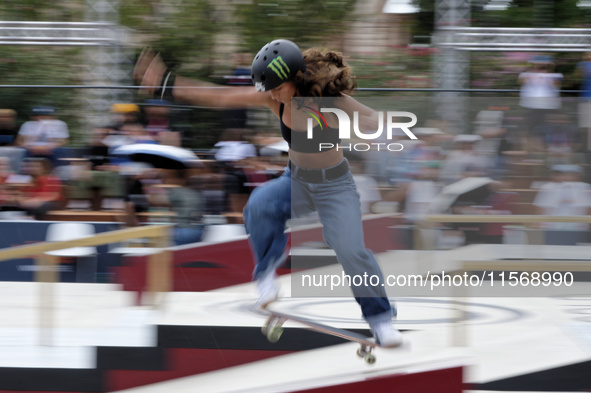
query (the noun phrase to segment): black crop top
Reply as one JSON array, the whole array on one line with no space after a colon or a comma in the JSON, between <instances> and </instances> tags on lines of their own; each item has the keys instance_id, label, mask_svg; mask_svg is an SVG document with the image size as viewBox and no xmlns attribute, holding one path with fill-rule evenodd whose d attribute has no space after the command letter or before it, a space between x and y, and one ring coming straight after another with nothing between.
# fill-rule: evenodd
<instances>
[{"instance_id":1,"label":"black crop top","mask_svg":"<svg viewBox=\"0 0 591 393\"><path fill-rule=\"evenodd\" d=\"M329 128L325 130L321 130L318 125L314 127L313 138L308 140L306 131L296 131L292 132L291 128L284 124L282 119L284 110L284 104L281 102L279 111L280 125L282 137L287 141L290 148L296 152L305 153L320 153L319 143L329 143L333 144L334 148L340 143L339 130L334 128ZM326 151L331 149L321 150Z\"/></svg>"}]
</instances>

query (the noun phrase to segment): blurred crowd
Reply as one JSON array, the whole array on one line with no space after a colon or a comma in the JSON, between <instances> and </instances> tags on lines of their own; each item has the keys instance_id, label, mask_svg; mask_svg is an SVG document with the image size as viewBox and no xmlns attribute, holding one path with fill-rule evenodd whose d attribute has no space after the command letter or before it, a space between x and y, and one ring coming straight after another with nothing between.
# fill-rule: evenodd
<instances>
[{"instance_id":1,"label":"blurred crowd","mask_svg":"<svg viewBox=\"0 0 591 393\"><path fill-rule=\"evenodd\" d=\"M276 134L261 133L247 123L247 111L235 110L222 118L233 120L220 123L219 138L210 149L197 151L198 159L170 167L154 159L138 160L115 152L122 146L146 144L183 149L183 130L177 126L171 102L151 99L140 104L130 103L112 104L109 123L88 131L84 147L70 147L68 125L60 119L56 108L45 106L32 107L29 121L17 125L17 112L0 108L0 219L53 219L52 212L116 211L123 225L132 226L148 222L170 221L176 224L175 245L200 241L204 228L211 223L242 223L242 209L253 189L282 173L288 159L288 145ZM584 57L573 76L581 80L583 89L575 109L561 104L560 89L564 76L553 71L552 57L535 55L530 61L530 69L518 75L516 82L521 88L520 100L503 106L492 106L479 110L470 122L469 132L460 133L437 118L421 120L423 126L412 128L417 140L401 137L396 141L405 147L397 152L375 149L367 151L345 151L357 185L364 214L399 213L402 218L397 240L410 248L417 246L415 227L426 214L515 214L576 216L587 215L590 206L589 163L591 119L591 87L591 58ZM445 248L452 237L459 244L512 242L509 226L499 223L433 224L419 232L421 248ZM544 243L575 244L589 242L589 226L585 223L527 223L521 229L544 231ZM244 84L248 71L238 68L230 84Z\"/></svg>"},{"instance_id":2,"label":"blurred crowd","mask_svg":"<svg viewBox=\"0 0 591 393\"><path fill-rule=\"evenodd\" d=\"M200 151L195 160L187 161L175 156L177 149L186 150L182 145L182 130L175 128L175 119L170 114L171 103L160 100L148 100L142 105L127 103L113 104L110 111L110 123L90 129L84 147L68 147L70 137L67 124L60 119L56 108L45 106L32 107L29 121L17 126L14 110L1 110L0 185L0 218L5 219L27 219L50 220L54 211L72 211L72 220L80 211L115 212L123 225L133 226L148 222L171 222L176 224L175 245L199 241L208 217L222 218L227 222L241 222L240 213L252 188L281 173L286 163L287 149L277 137L258 134L242 128L228 128L221 132L220 140L208 151ZM131 145L138 146L153 145L162 148L162 153L157 148L153 155L137 159L127 154L117 154L120 148Z\"/></svg>"},{"instance_id":3,"label":"blurred crowd","mask_svg":"<svg viewBox=\"0 0 591 393\"><path fill-rule=\"evenodd\" d=\"M589 225L570 218L588 215L591 202L589 161L591 149L591 56L586 53L573 74L565 76L555 71L552 56L531 55L528 69L517 75L516 81L521 90L518 99L507 98L502 104L481 105L470 120L466 133L459 133L438 118L423 119L423 126L412 128L417 140L399 139L404 148L395 154L386 151L350 152L349 159L362 160L363 182L374 181L381 194L361 189L362 205L376 212L397 210L404 217L402 225L398 226L397 237L404 247L443 248L476 243L504 243L536 241L545 244L575 245L589 242ZM519 226L500 223L421 223L425 216L438 214L497 215L513 214L558 216L565 217L564 222L542 222L538 219L526 220ZM581 85L580 97L565 101L559 92L566 77L576 79ZM420 231L415 230L421 222Z\"/></svg>"}]
</instances>

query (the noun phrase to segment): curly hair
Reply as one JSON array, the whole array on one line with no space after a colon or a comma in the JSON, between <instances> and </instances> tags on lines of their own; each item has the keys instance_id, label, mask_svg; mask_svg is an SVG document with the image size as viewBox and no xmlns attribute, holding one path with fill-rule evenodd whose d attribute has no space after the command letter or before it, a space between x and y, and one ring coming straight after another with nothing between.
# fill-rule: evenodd
<instances>
[{"instance_id":1,"label":"curly hair","mask_svg":"<svg viewBox=\"0 0 591 393\"><path fill-rule=\"evenodd\" d=\"M351 67L347 65L342 54L334 51L312 48L306 50L302 53L306 64L306 72L300 72L295 76L294 81L301 96L306 97L338 97L344 94L349 94L354 90L357 85Z\"/></svg>"}]
</instances>

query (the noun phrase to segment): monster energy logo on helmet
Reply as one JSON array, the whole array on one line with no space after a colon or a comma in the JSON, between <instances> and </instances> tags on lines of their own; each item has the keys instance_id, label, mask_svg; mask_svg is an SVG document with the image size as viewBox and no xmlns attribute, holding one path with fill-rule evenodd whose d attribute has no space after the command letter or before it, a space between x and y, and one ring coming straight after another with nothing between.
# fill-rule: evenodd
<instances>
[{"instance_id":1,"label":"monster energy logo on helmet","mask_svg":"<svg viewBox=\"0 0 591 393\"><path fill-rule=\"evenodd\" d=\"M283 80L288 78L288 74L290 70L288 66L284 61L281 56L278 56L278 57L272 60L267 67L271 69L279 78ZM287 74L284 69L284 67L287 71Z\"/></svg>"},{"instance_id":2,"label":"monster energy logo on helmet","mask_svg":"<svg viewBox=\"0 0 591 393\"><path fill-rule=\"evenodd\" d=\"M293 80L298 71L305 71L306 67L302 54L296 44L288 40L280 39L266 44L258 53L252 63L252 81L258 91L264 91L273 89L285 82Z\"/></svg>"}]
</instances>

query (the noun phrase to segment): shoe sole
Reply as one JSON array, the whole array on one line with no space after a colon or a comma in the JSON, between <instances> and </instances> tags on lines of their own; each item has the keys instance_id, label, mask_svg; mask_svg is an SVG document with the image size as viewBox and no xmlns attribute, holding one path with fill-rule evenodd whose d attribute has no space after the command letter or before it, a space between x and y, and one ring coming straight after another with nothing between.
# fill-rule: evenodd
<instances>
[{"instance_id":1,"label":"shoe sole","mask_svg":"<svg viewBox=\"0 0 591 393\"><path fill-rule=\"evenodd\" d=\"M277 296L273 298L262 303L259 303L257 300L257 306L262 309L266 309L269 305L273 303L279 299L279 296Z\"/></svg>"},{"instance_id":2,"label":"shoe sole","mask_svg":"<svg viewBox=\"0 0 591 393\"><path fill-rule=\"evenodd\" d=\"M401 347L403 343L402 339L399 343L394 344L386 346L382 345L378 342L378 346L379 344L381 348L391 349Z\"/></svg>"}]
</instances>

